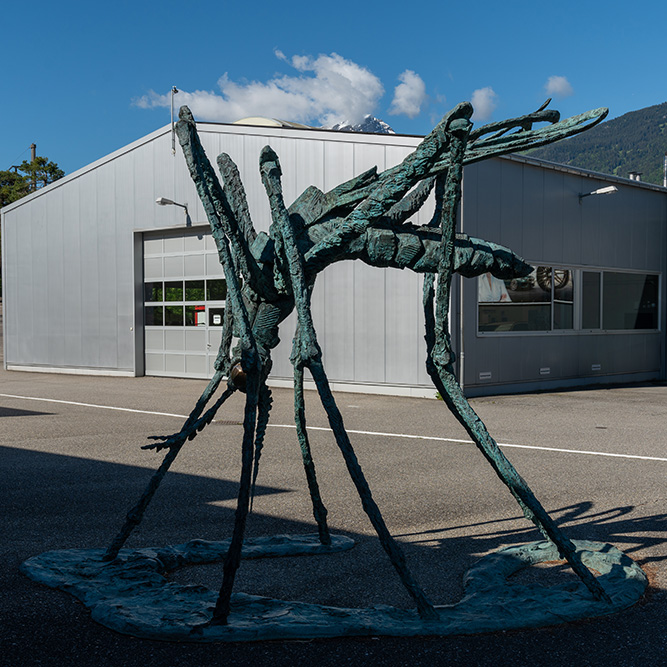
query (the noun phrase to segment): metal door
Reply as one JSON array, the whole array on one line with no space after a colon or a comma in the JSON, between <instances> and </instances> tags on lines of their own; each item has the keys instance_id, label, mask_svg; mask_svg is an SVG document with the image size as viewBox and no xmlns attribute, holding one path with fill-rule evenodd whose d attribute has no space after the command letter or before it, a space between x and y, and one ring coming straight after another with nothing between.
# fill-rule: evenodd
<instances>
[{"instance_id":1,"label":"metal door","mask_svg":"<svg viewBox=\"0 0 667 667\"><path fill-rule=\"evenodd\" d=\"M145 374L178 377L208 378L213 374L213 365L219 347L226 296L226 285L215 245L209 229L200 229L145 233L143 242L144 274Z\"/></svg>"}]
</instances>

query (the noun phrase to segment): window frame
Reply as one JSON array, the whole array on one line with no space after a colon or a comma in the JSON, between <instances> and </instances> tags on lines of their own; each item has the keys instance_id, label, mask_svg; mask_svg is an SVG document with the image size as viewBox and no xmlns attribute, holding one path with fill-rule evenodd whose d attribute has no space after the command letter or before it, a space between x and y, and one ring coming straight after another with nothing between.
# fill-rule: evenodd
<instances>
[{"instance_id":1,"label":"window frame","mask_svg":"<svg viewBox=\"0 0 667 667\"><path fill-rule=\"evenodd\" d=\"M657 271L600 267L576 266L559 263L531 262L526 262L535 268L542 267L550 268L553 276L553 270L567 270L571 272L573 283L573 327L569 329L554 329L554 322L554 297L555 287L552 279L550 304L551 314L551 328L547 330L499 331L480 331L480 305L493 305L487 302L480 302L477 281L474 289L476 304L475 320L476 336L482 338L489 337L546 336L561 335L565 336L580 335L586 335L653 334L662 332L663 301L663 275L661 271ZM604 273L652 276L657 276L657 298L656 311L657 328L645 329L604 329ZM583 273L597 273L599 277L599 328L583 328L584 317L583 308ZM481 280L479 275L476 280Z\"/></svg>"},{"instance_id":2,"label":"window frame","mask_svg":"<svg viewBox=\"0 0 667 667\"><path fill-rule=\"evenodd\" d=\"M204 327L216 329L223 325L210 324L213 318L209 313L211 308L223 313L226 306L226 299L208 299L209 293L209 282L225 281L224 277L216 276L188 276L182 279L167 278L155 279L144 282L144 327L154 329L171 329L179 327L190 329L199 329L203 326L188 324L187 311L200 306L204 306L206 315ZM202 282L203 299L186 299L187 283L197 283ZM147 323L148 318L145 311L149 308L162 308L162 324L152 324ZM173 287L180 281L181 285L181 300L168 300L166 283L170 283ZM167 308L175 309L182 308L182 324L168 323ZM151 290L151 294L159 293L163 296L161 300L148 301L146 297L148 296L147 285L156 286ZM226 285L224 290L226 298Z\"/></svg>"}]
</instances>

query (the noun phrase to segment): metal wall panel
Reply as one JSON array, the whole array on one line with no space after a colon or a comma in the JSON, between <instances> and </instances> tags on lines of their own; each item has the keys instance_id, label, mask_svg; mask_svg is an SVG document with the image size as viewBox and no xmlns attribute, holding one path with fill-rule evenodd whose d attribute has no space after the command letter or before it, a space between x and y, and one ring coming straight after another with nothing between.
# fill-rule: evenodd
<instances>
[{"instance_id":1,"label":"metal wall panel","mask_svg":"<svg viewBox=\"0 0 667 667\"><path fill-rule=\"evenodd\" d=\"M69 187L62 189L63 195L63 246L60 260L63 266L65 287L60 295L54 294L53 299L54 305L63 311L65 317L64 330L64 352L63 367L76 367L81 365L83 342L82 322L84 315L82 308L84 284L83 269L81 259L80 207L78 182L74 181Z\"/></svg>"},{"instance_id":2,"label":"metal wall panel","mask_svg":"<svg viewBox=\"0 0 667 667\"><path fill-rule=\"evenodd\" d=\"M222 271L210 237L200 240L186 232L182 208L155 206L155 199L162 196L187 204L193 226L207 222L180 150L172 157L170 133L166 127L50 187L4 213L6 363L143 372L141 291L142 280L167 276L220 275ZM665 272L667 203L665 194L622 182L618 196L586 198L580 205L578 195L606 184L605 179L547 167L524 159L490 160L465 168L463 211L464 232L507 245L532 262ZM313 301L313 313L330 378L341 382L431 386L424 367L423 316L421 304L422 277L407 271L383 271L355 262L341 262L319 277ZM201 124L201 139L213 165L219 152L228 152L239 168L256 228L266 231L270 221L268 201L257 169L262 147L270 143L281 159L284 195L287 205L310 184L327 190L375 165L381 170L399 162L419 141L415 138ZM650 370L665 362L659 348L663 334L634 334L631 342L626 335L551 335L489 338L476 336L476 283L464 280L465 381L473 387L488 382L501 385L540 380L540 369L551 368L550 378L577 376L594 362L613 372ZM193 352L201 344L217 347L219 334L210 330L208 340L168 341L179 348L179 356L168 361L150 351L145 354L147 372L184 374L211 373L211 355L200 358ZM292 316L281 328L283 341L275 353L274 376L289 378L292 373L289 357L295 320ZM151 229L176 231L160 240L147 239L143 266L137 232ZM168 346L164 332L159 344L150 333L145 344ZM431 204L416 220L422 223L430 219ZM491 373L491 380L480 380L480 373ZM202 241L210 253L198 250Z\"/></svg>"},{"instance_id":3,"label":"metal wall panel","mask_svg":"<svg viewBox=\"0 0 667 667\"><path fill-rule=\"evenodd\" d=\"M570 253L574 248L578 247L576 236L572 234L572 221L565 217L563 211L563 200L564 196L563 175L560 171L544 177L544 188L542 192L543 203L541 207L543 215L541 232L542 238L542 249L541 254L534 256L542 261L553 263L560 263L564 261L564 257ZM504 171L505 163L501 162ZM571 242L572 248L568 247Z\"/></svg>"},{"instance_id":4,"label":"metal wall panel","mask_svg":"<svg viewBox=\"0 0 667 667\"><path fill-rule=\"evenodd\" d=\"M664 193L611 178L620 191L612 196L591 196L579 201L579 196L610 184L604 177L589 177L584 174L515 159L498 159L466 168L464 179L464 230L469 234L506 245L535 265L555 265L575 269L599 269L635 271L664 274L666 267L665 229L667 225L667 197ZM658 377L664 372L663 346L664 333L648 331L609 332L555 331L541 333L477 334L477 280L465 281L464 313L465 351L464 382L469 391L485 393L510 389L514 385L550 386L590 378L652 374Z\"/></svg>"},{"instance_id":5,"label":"metal wall panel","mask_svg":"<svg viewBox=\"0 0 667 667\"><path fill-rule=\"evenodd\" d=\"M8 365L101 370L132 372L135 368L135 281L133 232L139 218L148 219L147 224L154 225L153 148L150 141L144 141L90 167L65 178L22 202L6 214L7 228L19 227L27 237L15 258L8 258L8 264L17 263L17 288L15 307L9 327L16 326L23 340L18 347L8 343L6 359ZM22 225L27 216L29 223Z\"/></svg>"},{"instance_id":6,"label":"metal wall panel","mask_svg":"<svg viewBox=\"0 0 667 667\"><path fill-rule=\"evenodd\" d=\"M515 163L509 163L502 168L497 170L501 173L494 175L498 179L500 208L498 237L500 243L508 247L516 247L522 245L524 230L524 225L522 205L523 193L523 171L520 165ZM478 197L486 198L486 192L478 193ZM495 186L492 191L497 192ZM488 164L493 165L493 161Z\"/></svg>"},{"instance_id":7,"label":"metal wall panel","mask_svg":"<svg viewBox=\"0 0 667 667\"><path fill-rule=\"evenodd\" d=\"M413 272L390 269L385 272L385 281L386 293L384 297L386 304L385 319L385 333L387 356L385 361L387 378L392 378L392 382L407 385L416 385L420 383L419 370L425 363L425 352L424 329L420 327L419 314L421 307L421 289L423 278Z\"/></svg>"},{"instance_id":8,"label":"metal wall panel","mask_svg":"<svg viewBox=\"0 0 667 667\"><path fill-rule=\"evenodd\" d=\"M354 267L351 262L341 262L327 268L318 280L320 288L318 292L320 311L323 310L322 323L318 330L326 336L321 342L323 346L324 360L330 379L340 381L348 381L354 377L355 361L355 325L354 312L355 292Z\"/></svg>"},{"instance_id":9,"label":"metal wall panel","mask_svg":"<svg viewBox=\"0 0 667 667\"><path fill-rule=\"evenodd\" d=\"M49 218L46 234L46 243L47 263L50 268L48 283L43 286L47 296L47 312L48 338L46 342L48 360L53 358L55 365L64 366L65 346L64 332L65 314L58 295L63 293L65 289L63 255L64 255L63 220L62 214L63 208L63 190L55 191L51 206L52 214Z\"/></svg>"},{"instance_id":10,"label":"metal wall panel","mask_svg":"<svg viewBox=\"0 0 667 667\"><path fill-rule=\"evenodd\" d=\"M92 179L92 183L83 184L80 188L81 252L82 278L83 278L81 311L82 325L82 357L80 362L83 367L99 368L100 328L100 283L101 277L98 270L99 232L97 221L97 186L94 171L86 180Z\"/></svg>"},{"instance_id":11,"label":"metal wall panel","mask_svg":"<svg viewBox=\"0 0 667 667\"><path fill-rule=\"evenodd\" d=\"M522 256L540 258L544 253L544 171L540 169L523 168L522 215L524 223L523 230L523 241L520 248L511 248ZM502 161L493 161L498 169L502 168ZM490 211L489 215L492 219L496 214ZM493 237L481 237L493 241ZM480 188L484 186L481 180ZM485 230L483 225L481 229Z\"/></svg>"}]
</instances>

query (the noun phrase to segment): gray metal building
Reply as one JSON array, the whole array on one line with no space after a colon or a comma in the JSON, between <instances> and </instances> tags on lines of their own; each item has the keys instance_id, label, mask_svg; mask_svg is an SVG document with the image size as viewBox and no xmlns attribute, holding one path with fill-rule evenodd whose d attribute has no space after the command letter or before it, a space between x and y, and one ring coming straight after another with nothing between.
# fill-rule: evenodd
<instances>
[{"instance_id":1,"label":"gray metal building","mask_svg":"<svg viewBox=\"0 0 667 667\"><path fill-rule=\"evenodd\" d=\"M55 372L202 377L210 376L220 337L221 315L225 305L225 284L203 211L179 149L173 157L169 125L2 210L4 342L4 362L6 369ZM461 222L464 233L509 246L537 268L531 278L502 284L489 276L461 281L453 303L452 334L459 353L460 375L468 393L488 393L604 382L665 378L665 318L663 277L667 268L667 189L513 156L476 164L465 169ZM434 391L425 370L420 276L406 271L373 269L359 262L333 264L318 280L313 305L326 367L334 388L432 397ZM401 161L419 142L418 136L366 135L319 130L200 123L200 136L210 158L227 151L239 166L256 228L268 229L269 208L257 167L261 148L269 143L282 159L284 195L288 203L311 184L328 189L374 165L383 170ZM282 324L282 342L274 354L273 384L289 384L292 373L289 358L293 321ZM609 184L619 189L613 196L579 197ZM156 206L160 196L188 206ZM424 222L431 215L428 207L415 222Z\"/></svg>"}]
</instances>

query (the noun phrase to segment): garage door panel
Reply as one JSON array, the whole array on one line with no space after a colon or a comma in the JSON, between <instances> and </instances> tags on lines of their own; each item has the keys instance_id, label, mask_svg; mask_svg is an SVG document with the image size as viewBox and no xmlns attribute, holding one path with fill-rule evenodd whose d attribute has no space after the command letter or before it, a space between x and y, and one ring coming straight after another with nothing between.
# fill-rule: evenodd
<instances>
[{"instance_id":1,"label":"garage door panel","mask_svg":"<svg viewBox=\"0 0 667 667\"><path fill-rule=\"evenodd\" d=\"M164 331L159 329L147 329L145 333L145 345L147 350L164 350Z\"/></svg>"},{"instance_id":2,"label":"garage door panel","mask_svg":"<svg viewBox=\"0 0 667 667\"><path fill-rule=\"evenodd\" d=\"M221 316L224 311L226 290L216 247L209 231L202 229L187 230L177 235L174 231L144 234L145 371L147 375L206 378L211 376L221 337Z\"/></svg>"},{"instance_id":3,"label":"garage door panel","mask_svg":"<svg viewBox=\"0 0 667 667\"><path fill-rule=\"evenodd\" d=\"M185 333L183 329L178 328L174 328L165 331L165 349L173 351L185 351Z\"/></svg>"},{"instance_id":4,"label":"garage door panel","mask_svg":"<svg viewBox=\"0 0 667 667\"><path fill-rule=\"evenodd\" d=\"M170 374L174 374L176 376L184 376L185 372L185 355L171 354L165 354L165 371Z\"/></svg>"},{"instance_id":5,"label":"garage door panel","mask_svg":"<svg viewBox=\"0 0 667 667\"><path fill-rule=\"evenodd\" d=\"M185 345L184 349L189 352L201 352L206 351L207 343L207 338L205 329L203 328L196 330L185 330Z\"/></svg>"},{"instance_id":6,"label":"garage door panel","mask_svg":"<svg viewBox=\"0 0 667 667\"><path fill-rule=\"evenodd\" d=\"M184 274L184 256L166 256L164 259L164 278L183 278Z\"/></svg>"},{"instance_id":7,"label":"garage door panel","mask_svg":"<svg viewBox=\"0 0 667 667\"><path fill-rule=\"evenodd\" d=\"M206 273L205 262L205 255L202 254L198 255L186 255L184 258L184 275L188 276L195 275L203 275Z\"/></svg>"}]
</instances>

